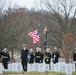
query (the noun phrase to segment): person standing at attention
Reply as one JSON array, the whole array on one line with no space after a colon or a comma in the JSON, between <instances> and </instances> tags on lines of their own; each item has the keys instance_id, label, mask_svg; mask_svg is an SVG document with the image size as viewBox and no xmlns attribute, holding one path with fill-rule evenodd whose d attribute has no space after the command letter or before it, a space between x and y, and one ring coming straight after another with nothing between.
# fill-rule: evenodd
<instances>
[{"instance_id":1,"label":"person standing at attention","mask_svg":"<svg viewBox=\"0 0 76 75\"><path fill-rule=\"evenodd\" d=\"M23 47L21 51L21 61L23 70L24 71L22 72L27 71L27 55L29 54L29 50L27 49L27 45L25 44L23 44Z\"/></svg>"}]
</instances>

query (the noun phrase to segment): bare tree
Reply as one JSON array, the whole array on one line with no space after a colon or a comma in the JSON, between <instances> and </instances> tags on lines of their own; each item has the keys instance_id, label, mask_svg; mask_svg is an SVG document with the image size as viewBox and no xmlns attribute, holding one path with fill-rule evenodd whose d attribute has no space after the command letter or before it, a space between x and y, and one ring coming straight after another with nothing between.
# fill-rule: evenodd
<instances>
[{"instance_id":1,"label":"bare tree","mask_svg":"<svg viewBox=\"0 0 76 75\"><path fill-rule=\"evenodd\" d=\"M47 25L48 29L48 44L54 46L55 46L61 49L63 53L67 63L68 61L69 63L69 59L72 54L73 51L75 46L75 41L74 43L75 39L73 40L72 41L73 44L69 44L69 40L68 42L68 46L63 42L65 42L64 37L66 35L70 34L71 33L74 39L76 35L75 31L76 33L75 29L76 30L75 22L76 18L75 20L76 12L76 1L74 0L48 0L46 1L42 0L43 4L42 6L44 6L45 4L46 9L48 12L49 13L45 13L44 18L46 19L43 19L43 22ZM69 36L68 38L70 38Z\"/></svg>"}]
</instances>

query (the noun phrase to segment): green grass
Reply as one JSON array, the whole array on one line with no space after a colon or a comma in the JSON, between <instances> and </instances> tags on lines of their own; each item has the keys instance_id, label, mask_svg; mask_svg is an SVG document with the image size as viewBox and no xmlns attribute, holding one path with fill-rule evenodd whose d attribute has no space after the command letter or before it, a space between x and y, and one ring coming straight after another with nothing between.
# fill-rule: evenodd
<instances>
[{"instance_id":1,"label":"green grass","mask_svg":"<svg viewBox=\"0 0 76 75\"><path fill-rule=\"evenodd\" d=\"M45 75L47 74L44 72L23 72L25 73L24 74L29 75ZM47 75L67 75L65 73L59 72L48 72L48 74ZM22 72L11 72L13 71L5 72L4 70L3 74L15 74L13 75L18 74L18 75L21 74L19 75L23 74Z\"/></svg>"},{"instance_id":2,"label":"green grass","mask_svg":"<svg viewBox=\"0 0 76 75\"><path fill-rule=\"evenodd\" d=\"M76 75L76 72L73 72L72 75Z\"/></svg>"}]
</instances>

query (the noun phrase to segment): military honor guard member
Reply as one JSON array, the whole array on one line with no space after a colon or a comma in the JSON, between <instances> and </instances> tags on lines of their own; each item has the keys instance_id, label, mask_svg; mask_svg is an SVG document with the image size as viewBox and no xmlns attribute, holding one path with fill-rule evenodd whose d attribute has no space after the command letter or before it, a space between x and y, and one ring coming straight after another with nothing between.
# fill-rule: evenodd
<instances>
[{"instance_id":1,"label":"military honor guard member","mask_svg":"<svg viewBox=\"0 0 76 75\"><path fill-rule=\"evenodd\" d=\"M0 63L1 61L1 50L0 52Z\"/></svg>"},{"instance_id":2,"label":"military honor guard member","mask_svg":"<svg viewBox=\"0 0 76 75\"><path fill-rule=\"evenodd\" d=\"M29 67L28 71L34 71L34 53L32 47L29 52L30 58L28 66L28 69Z\"/></svg>"},{"instance_id":3,"label":"military honor guard member","mask_svg":"<svg viewBox=\"0 0 76 75\"><path fill-rule=\"evenodd\" d=\"M50 64L51 60L50 62L51 58L51 55L50 48L48 48L46 49L45 58L45 62L46 64Z\"/></svg>"},{"instance_id":4,"label":"military honor guard member","mask_svg":"<svg viewBox=\"0 0 76 75\"><path fill-rule=\"evenodd\" d=\"M5 48L0 52L0 56L2 59L2 63L5 71L9 70L8 69L8 61L10 60L10 56L8 52L7 48Z\"/></svg>"},{"instance_id":5,"label":"military honor guard member","mask_svg":"<svg viewBox=\"0 0 76 75\"><path fill-rule=\"evenodd\" d=\"M27 49L27 45L25 44L23 44L23 49L21 51L21 61L23 69L23 71L27 71L27 58L28 60L27 55L29 54L29 50Z\"/></svg>"},{"instance_id":6,"label":"military honor guard member","mask_svg":"<svg viewBox=\"0 0 76 75\"><path fill-rule=\"evenodd\" d=\"M34 56L35 58L34 53L32 47L29 52L30 56L29 64L30 63L34 63Z\"/></svg>"},{"instance_id":7,"label":"military honor guard member","mask_svg":"<svg viewBox=\"0 0 76 75\"><path fill-rule=\"evenodd\" d=\"M47 69L50 70L52 68L50 68L51 56L50 48L48 48L46 49L45 58L45 64L47 65Z\"/></svg>"},{"instance_id":8,"label":"military honor guard member","mask_svg":"<svg viewBox=\"0 0 76 75\"><path fill-rule=\"evenodd\" d=\"M35 56L35 63L43 63L43 59L44 55L41 50L41 48L37 47L36 50L35 54L34 52Z\"/></svg>"},{"instance_id":9,"label":"military honor guard member","mask_svg":"<svg viewBox=\"0 0 76 75\"><path fill-rule=\"evenodd\" d=\"M76 49L75 47L73 54L73 62L75 65L75 72L76 70Z\"/></svg>"},{"instance_id":10,"label":"military honor guard member","mask_svg":"<svg viewBox=\"0 0 76 75\"><path fill-rule=\"evenodd\" d=\"M60 57L60 53L57 48L58 47L54 47L54 51L52 55L54 65L56 63L58 63Z\"/></svg>"},{"instance_id":11,"label":"military honor guard member","mask_svg":"<svg viewBox=\"0 0 76 75\"><path fill-rule=\"evenodd\" d=\"M44 68L43 62L44 58L44 53L42 52L42 48L39 48L40 54L40 60L38 70L39 72L43 72Z\"/></svg>"},{"instance_id":12,"label":"military honor guard member","mask_svg":"<svg viewBox=\"0 0 76 75\"><path fill-rule=\"evenodd\" d=\"M41 48L37 47L36 50L35 54L34 52L35 56L35 64L36 66L35 67L37 72L39 65L39 64L43 62L43 55L41 51Z\"/></svg>"}]
</instances>

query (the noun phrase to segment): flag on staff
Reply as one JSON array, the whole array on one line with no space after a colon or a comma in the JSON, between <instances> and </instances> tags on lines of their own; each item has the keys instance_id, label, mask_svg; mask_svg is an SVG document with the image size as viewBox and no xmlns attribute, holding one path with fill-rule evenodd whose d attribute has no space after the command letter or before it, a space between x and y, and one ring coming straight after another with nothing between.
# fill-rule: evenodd
<instances>
[{"instance_id":1,"label":"flag on staff","mask_svg":"<svg viewBox=\"0 0 76 75\"><path fill-rule=\"evenodd\" d=\"M46 50L47 42L47 27L45 25L43 32L45 41L44 39L44 50Z\"/></svg>"},{"instance_id":2,"label":"flag on staff","mask_svg":"<svg viewBox=\"0 0 76 75\"><path fill-rule=\"evenodd\" d=\"M33 43L35 44L39 42L40 40L39 31L39 27L35 30L34 30L27 35L31 36L33 39Z\"/></svg>"}]
</instances>

